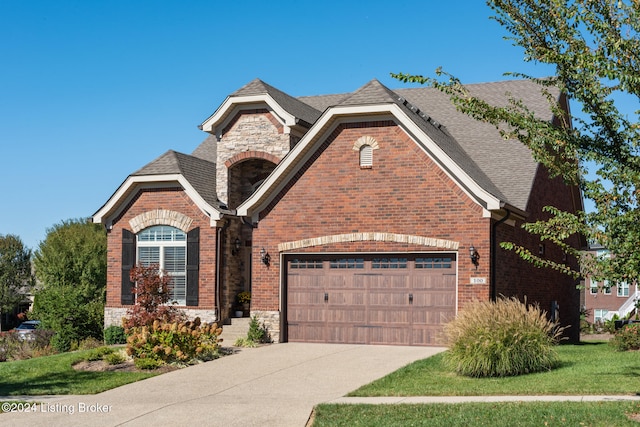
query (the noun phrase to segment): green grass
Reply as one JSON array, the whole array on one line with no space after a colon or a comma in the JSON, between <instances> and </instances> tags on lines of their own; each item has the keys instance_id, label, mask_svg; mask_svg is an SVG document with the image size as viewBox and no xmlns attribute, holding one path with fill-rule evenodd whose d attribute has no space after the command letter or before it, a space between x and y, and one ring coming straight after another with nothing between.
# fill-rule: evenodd
<instances>
[{"instance_id":1,"label":"green grass","mask_svg":"<svg viewBox=\"0 0 640 427\"><path fill-rule=\"evenodd\" d=\"M627 415L640 413L640 402L591 402L587 403L571 402L534 402L520 403L511 403L479 403L412 405L359 405L325 404L316 406L313 427L340 426L367 426L384 427L411 426L448 427L489 426L493 427L534 426L605 426L610 427L639 426L638 422L631 421Z\"/></svg>"},{"instance_id":2,"label":"green grass","mask_svg":"<svg viewBox=\"0 0 640 427\"><path fill-rule=\"evenodd\" d=\"M459 376L445 369L442 362L443 354L415 362L391 374L361 388L349 394L349 396L420 396L424 395L439 396L468 395L533 395L636 394L640 393L640 352L616 352L605 342L590 342L577 345L561 345L556 348L561 362L559 367L550 371L512 377L492 378L474 378Z\"/></svg>"},{"instance_id":3,"label":"green grass","mask_svg":"<svg viewBox=\"0 0 640 427\"><path fill-rule=\"evenodd\" d=\"M92 350L83 351L53 355L25 360L0 363L0 396L39 395L94 394L156 375L152 373L126 372L99 372L75 371L71 365Z\"/></svg>"},{"instance_id":4,"label":"green grass","mask_svg":"<svg viewBox=\"0 0 640 427\"><path fill-rule=\"evenodd\" d=\"M640 394L640 352L616 352L605 342L589 342L578 345L563 345L556 348L562 364L552 371L512 377L494 378L472 378L459 376L445 369L442 362L443 354L413 363L348 395L353 396L452 396L475 395L588 395L598 394L613 395L618 394L633 395ZM316 406L313 427L336 426L492 426L638 426L640 422L629 419L628 415L640 414L640 402L636 401L603 402L518 402L442 404L400 404L372 405L324 404Z\"/></svg>"}]
</instances>

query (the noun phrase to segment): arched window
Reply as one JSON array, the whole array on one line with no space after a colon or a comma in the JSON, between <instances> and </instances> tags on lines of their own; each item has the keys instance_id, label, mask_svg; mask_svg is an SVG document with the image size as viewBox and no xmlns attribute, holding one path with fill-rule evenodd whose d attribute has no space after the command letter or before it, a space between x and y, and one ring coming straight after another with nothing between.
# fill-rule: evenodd
<instances>
[{"instance_id":1,"label":"arched window","mask_svg":"<svg viewBox=\"0 0 640 427\"><path fill-rule=\"evenodd\" d=\"M147 266L154 264L158 264L161 270L172 277L172 292L171 301L175 301L179 305L186 305L187 259L187 234L181 230L172 226L161 225L149 227L143 230L137 235L137 264Z\"/></svg>"},{"instance_id":2,"label":"arched window","mask_svg":"<svg viewBox=\"0 0 640 427\"><path fill-rule=\"evenodd\" d=\"M370 145L362 145L360 148L360 167L367 168L371 168L373 165L373 147Z\"/></svg>"}]
</instances>

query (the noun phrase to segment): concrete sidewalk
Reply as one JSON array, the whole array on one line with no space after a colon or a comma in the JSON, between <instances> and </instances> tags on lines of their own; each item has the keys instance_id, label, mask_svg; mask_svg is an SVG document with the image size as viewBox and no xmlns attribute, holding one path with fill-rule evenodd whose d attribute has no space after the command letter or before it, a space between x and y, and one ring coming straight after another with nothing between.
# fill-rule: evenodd
<instances>
[{"instance_id":1,"label":"concrete sidewalk","mask_svg":"<svg viewBox=\"0 0 640 427\"><path fill-rule=\"evenodd\" d=\"M640 395L584 395L580 396L562 395L549 395L519 396L509 395L507 396L412 396L402 397L398 396L380 397L343 397L324 403L349 404L423 404L446 403L458 403L477 402L481 403L500 402L583 402L610 401L640 401Z\"/></svg>"},{"instance_id":2,"label":"concrete sidewalk","mask_svg":"<svg viewBox=\"0 0 640 427\"><path fill-rule=\"evenodd\" d=\"M36 397L38 403L29 409L35 411L0 414L0 423L4 426L165 426L188 425L219 426L304 426L315 404L336 400L355 389L412 362L442 352L445 348L286 343L242 350L238 353L207 363L175 371L97 394L82 396Z\"/></svg>"}]
</instances>

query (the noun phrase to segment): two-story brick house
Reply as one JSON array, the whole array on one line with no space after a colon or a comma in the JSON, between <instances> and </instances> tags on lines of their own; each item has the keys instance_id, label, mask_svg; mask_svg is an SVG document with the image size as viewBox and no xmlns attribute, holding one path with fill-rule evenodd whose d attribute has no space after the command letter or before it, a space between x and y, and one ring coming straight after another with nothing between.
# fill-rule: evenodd
<instances>
[{"instance_id":1,"label":"two-story brick house","mask_svg":"<svg viewBox=\"0 0 640 427\"><path fill-rule=\"evenodd\" d=\"M174 298L189 315L221 321L231 317L237 292L251 290L251 313L264 321L276 341L288 341L433 345L441 343L442 326L469 302L513 295L555 312L573 340L578 338L579 294L574 280L555 271L536 268L498 246L505 239L527 246L558 262L567 258L558 248L546 246L520 228L523 222L543 218L542 207L548 204L572 211L583 208L579 190L549 176L521 143L503 140L494 127L476 121L456 111L446 96L431 88L405 88L391 91L374 79L353 93L295 98L256 79L229 96L200 127L209 135L191 155L169 151L128 177L93 218L106 226L108 237L108 282L105 324L117 323L133 301L127 272L134 264L157 262L174 278ZM538 87L527 81L509 81L469 86L478 95L494 103L505 103L507 92L522 100L543 119L556 122ZM571 239L576 248L582 244L576 235ZM557 99L568 109L564 96Z\"/></svg>"}]
</instances>

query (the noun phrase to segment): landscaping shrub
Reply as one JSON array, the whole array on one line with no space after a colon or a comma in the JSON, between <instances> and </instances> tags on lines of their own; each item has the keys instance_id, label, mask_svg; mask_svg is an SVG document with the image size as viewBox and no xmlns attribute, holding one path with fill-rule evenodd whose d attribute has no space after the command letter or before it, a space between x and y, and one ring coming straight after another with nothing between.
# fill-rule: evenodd
<instances>
[{"instance_id":1,"label":"landscaping shrub","mask_svg":"<svg viewBox=\"0 0 640 427\"><path fill-rule=\"evenodd\" d=\"M21 339L17 333L10 332L0 335L0 362L11 360L22 360L45 355L49 355L55 353L49 344L54 332L49 330L35 329L30 335L31 339Z\"/></svg>"},{"instance_id":2,"label":"landscaping shrub","mask_svg":"<svg viewBox=\"0 0 640 427\"><path fill-rule=\"evenodd\" d=\"M103 356L103 360L110 365L115 365L123 363L126 361L126 356L120 351L115 351L110 353Z\"/></svg>"},{"instance_id":3,"label":"landscaping shrub","mask_svg":"<svg viewBox=\"0 0 640 427\"><path fill-rule=\"evenodd\" d=\"M167 274L161 274L158 264L153 264L148 266L137 266L131 269L130 274L130 280L136 285L131 289L135 296L135 305L131 308L127 310L127 317L123 319L123 325L125 329L144 326L150 327L156 320L165 323L181 322L186 320L186 315L170 303L171 291L170 293L172 277Z\"/></svg>"},{"instance_id":4,"label":"landscaping shrub","mask_svg":"<svg viewBox=\"0 0 640 427\"><path fill-rule=\"evenodd\" d=\"M614 336L610 341L610 343L617 351L640 350L640 323L634 323L632 324L628 324L617 330Z\"/></svg>"},{"instance_id":5,"label":"landscaping shrub","mask_svg":"<svg viewBox=\"0 0 640 427\"><path fill-rule=\"evenodd\" d=\"M94 361L103 360L104 357L114 352L116 350L105 346L93 348L88 353L83 356L83 360L90 361Z\"/></svg>"},{"instance_id":6,"label":"landscaping shrub","mask_svg":"<svg viewBox=\"0 0 640 427\"><path fill-rule=\"evenodd\" d=\"M69 335L59 332L51 337L51 345L56 351L61 352L66 352L71 350L73 345L78 345L71 338Z\"/></svg>"},{"instance_id":7,"label":"landscaping shrub","mask_svg":"<svg viewBox=\"0 0 640 427\"><path fill-rule=\"evenodd\" d=\"M257 316L253 316L250 321L249 328L248 332L246 337L237 339L234 345L238 347L256 347L260 343L269 342L269 338L268 333L265 327L260 325Z\"/></svg>"},{"instance_id":8,"label":"landscaping shrub","mask_svg":"<svg viewBox=\"0 0 640 427\"><path fill-rule=\"evenodd\" d=\"M218 357L218 350L219 336L223 330L215 323L209 323L201 324L201 320L197 317L194 321L166 323L155 320L151 326L134 327L128 330L127 345L127 354L133 357L138 367L138 359L150 359L162 363L176 363L185 364L197 360L209 360Z\"/></svg>"},{"instance_id":9,"label":"landscaping shrub","mask_svg":"<svg viewBox=\"0 0 640 427\"><path fill-rule=\"evenodd\" d=\"M120 344L126 344L126 335L123 327L115 325L112 325L104 330L104 338L105 344L109 345Z\"/></svg>"},{"instance_id":10,"label":"landscaping shrub","mask_svg":"<svg viewBox=\"0 0 640 427\"><path fill-rule=\"evenodd\" d=\"M93 337L89 337L80 341L78 345L78 350L86 350L95 349L103 346L104 344L102 341L97 339Z\"/></svg>"},{"instance_id":11,"label":"landscaping shrub","mask_svg":"<svg viewBox=\"0 0 640 427\"><path fill-rule=\"evenodd\" d=\"M518 375L552 369L558 364L558 358L553 346L558 342L562 329L557 327L556 323L547 320L545 312L540 310L537 305L526 305L514 298L502 298L495 302L474 302L459 313L454 320L444 327L449 349L444 359L447 366L459 374L474 377L498 377Z\"/></svg>"}]
</instances>

